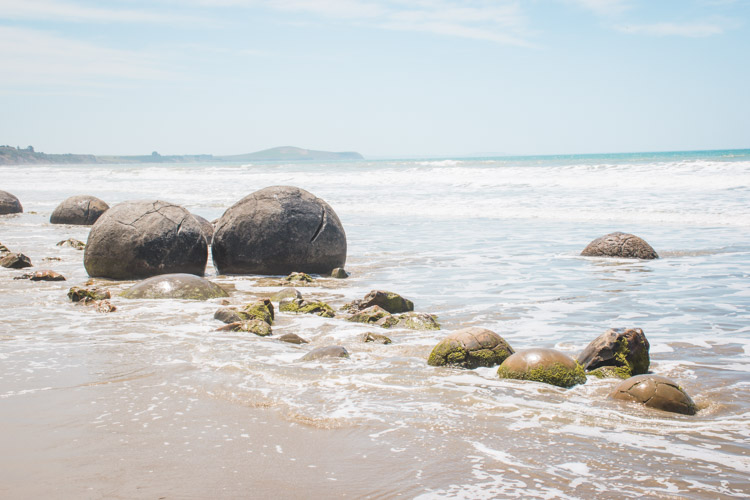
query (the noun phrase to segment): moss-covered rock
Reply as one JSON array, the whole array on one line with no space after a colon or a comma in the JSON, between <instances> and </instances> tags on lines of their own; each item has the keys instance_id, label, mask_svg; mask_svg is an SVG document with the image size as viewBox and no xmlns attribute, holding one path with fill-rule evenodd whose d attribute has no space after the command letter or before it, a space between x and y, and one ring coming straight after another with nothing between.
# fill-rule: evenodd
<instances>
[{"instance_id":1,"label":"moss-covered rock","mask_svg":"<svg viewBox=\"0 0 750 500\"><path fill-rule=\"evenodd\" d=\"M263 337L272 335L272 330L270 325L265 321L257 319L249 319L251 320L230 323L218 328L217 331L228 331L252 333Z\"/></svg>"},{"instance_id":2,"label":"moss-covered rock","mask_svg":"<svg viewBox=\"0 0 750 500\"><path fill-rule=\"evenodd\" d=\"M279 303L279 310L283 312L288 312L298 314L314 314L322 317L331 318L335 316L335 311L327 304L323 302L310 302L298 298L296 299L285 299Z\"/></svg>"},{"instance_id":3,"label":"moss-covered rock","mask_svg":"<svg viewBox=\"0 0 750 500\"><path fill-rule=\"evenodd\" d=\"M644 374L629 378L621 382L610 396L614 399L637 402L654 409L693 416L697 411L696 405L687 393L675 382L665 377L651 374Z\"/></svg>"},{"instance_id":4,"label":"moss-covered rock","mask_svg":"<svg viewBox=\"0 0 750 500\"><path fill-rule=\"evenodd\" d=\"M631 376L647 373L650 365L649 350L649 343L641 328L631 328L629 329L611 329L594 340L582 351L577 360L589 374L600 378L613 377L626 379Z\"/></svg>"},{"instance_id":5,"label":"moss-covered rock","mask_svg":"<svg viewBox=\"0 0 750 500\"><path fill-rule=\"evenodd\" d=\"M514 352L510 345L499 335L487 329L476 327L469 327L457 331L441 340L433 349L428 359L428 364L432 366L440 366L449 365L472 369L482 366L489 367L499 364Z\"/></svg>"},{"instance_id":6,"label":"moss-covered rock","mask_svg":"<svg viewBox=\"0 0 750 500\"><path fill-rule=\"evenodd\" d=\"M362 335L362 341L366 343L372 343L383 344L387 345L392 343L392 341L389 337L379 334L371 332L368 332Z\"/></svg>"},{"instance_id":7,"label":"moss-covered rock","mask_svg":"<svg viewBox=\"0 0 750 500\"><path fill-rule=\"evenodd\" d=\"M282 289L278 292L274 294L269 299L274 302L279 302L284 299L291 298L291 299L298 298L302 299L302 295L295 287L287 287Z\"/></svg>"},{"instance_id":8,"label":"moss-covered rock","mask_svg":"<svg viewBox=\"0 0 750 500\"><path fill-rule=\"evenodd\" d=\"M391 313L376 305L360 311L348 317L346 321L371 324L376 323L385 317L390 316Z\"/></svg>"},{"instance_id":9,"label":"moss-covered rock","mask_svg":"<svg viewBox=\"0 0 750 500\"><path fill-rule=\"evenodd\" d=\"M72 238L68 238L57 243L56 246L73 248L77 250L84 250L86 245L85 243L79 240Z\"/></svg>"},{"instance_id":10,"label":"moss-covered rock","mask_svg":"<svg viewBox=\"0 0 750 500\"><path fill-rule=\"evenodd\" d=\"M300 272L293 272L284 278L284 281L291 282L297 282L312 283L314 279L308 274Z\"/></svg>"},{"instance_id":11,"label":"moss-covered rock","mask_svg":"<svg viewBox=\"0 0 750 500\"><path fill-rule=\"evenodd\" d=\"M7 268L14 269L20 269L28 267L33 267L29 257L21 253L10 253L4 253L0 259L0 266Z\"/></svg>"},{"instance_id":12,"label":"moss-covered rock","mask_svg":"<svg viewBox=\"0 0 750 500\"><path fill-rule=\"evenodd\" d=\"M74 302L79 302L86 303L103 300L111 298L111 293L107 290L102 289L95 287L83 288L85 287L71 287L68 292L67 295L70 300Z\"/></svg>"},{"instance_id":13,"label":"moss-covered rock","mask_svg":"<svg viewBox=\"0 0 750 500\"><path fill-rule=\"evenodd\" d=\"M359 309L363 310L373 306L378 306L392 314L414 311L414 304L409 300L404 298L397 293L379 290L373 290L366 295L358 305Z\"/></svg>"},{"instance_id":14,"label":"moss-covered rock","mask_svg":"<svg viewBox=\"0 0 750 500\"><path fill-rule=\"evenodd\" d=\"M338 267L340 268L336 268L331 271L331 277L337 279L345 279L349 277L351 275L343 268Z\"/></svg>"},{"instance_id":15,"label":"moss-covered rock","mask_svg":"<svg viewBox=\"0 0 750 500\"><path fill-rule=\"evenodd\" d=\"M423 313L410 312L398 316L399 320L399 326L414 330L440 330L440 325L437 320L437 316L431 314Z\"/></svg>"},{"instance_id":16,"label":"moss-covered rock","mask_svg":"<svg viewBox=\"0 0 750 500\"><path fill-rule=\"evenodd\" d=\"M263 299L258 301L248 304L240 311L238 313L244 322L251 319L258 319L272 325L274 320L274 309L273 305L269 299Z\"/></svg>"},{"instance_id":17,"label":"moss-covered rock","mask_svg":"<svg viewBox=\"0 0 750 500\"><path fill-rule=\"evenodd\" d=\"M198 276L191 274L177 273L159 275L143 280L120 294L123 298L134 299L166 299L205 300L223 297L227 297L228 293L218 285Z\"/></svg>"},{"instance_id":18,"label":"moss-covered rock","mask_svg":"<svg viewBox=\"0 0 750 500\"><path fill-rule=\"evenodd\" d=\"M573 359L561 352L553 349L545 349L537 348L518 352L507 358L498 369L499 378L537 381L565 388L569 388L586 382L586 376L582 367Z\"/></svg>"}]
</instances>

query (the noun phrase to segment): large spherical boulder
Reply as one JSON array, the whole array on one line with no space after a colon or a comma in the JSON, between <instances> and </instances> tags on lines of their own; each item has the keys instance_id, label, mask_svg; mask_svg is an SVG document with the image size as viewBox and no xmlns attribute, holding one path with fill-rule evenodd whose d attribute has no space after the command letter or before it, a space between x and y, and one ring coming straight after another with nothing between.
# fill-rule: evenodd
<instances>
[{"instance_id":1,"label":"large spherical boulder","mask_svg":"<svg viewBox=\"0 0 750 500\"><path fill-rule=\"evenodd\" d=\"M0 191L0 215L9 214L19 213L23 212L23 208L20 202L17 197L12 194L5 191Z\"/></svg>"},{"instance_id":2,"label":"large spherical boulder","mask_svg":"<svg viewBox=\"0 0 750 500\"><path fill-rule=\"evenodd\" d=\"M147 200L123 202L112 207L99 218L90 231L84 254L84 266L90 276L117 279L140 279L162 274L185 273L203 276L207 260L207 244L199 224L189 212L181 207L167 202Z\"/></svg>"},{"instance_id":3,"label":"large spherical boulder","mask_svg":"<svg viewBox=\"0 0 750 500\"><path fill-rule=\"evenodd\" d=\"M198 276L191 274L177 273L179 274L168 274L155 276L138 283L120 294L123 297L131 299L168 299L207 300L212 298L227 297L228 293L218 285Z\"/></svg>"},{"instance_id":4,"label":"large spherical boulder","mask_svg":"<svg viewBox=\"0 0 750 500\"><path fill-rule=\"evenodd\" d=\"M288 274L295 271L308 273L329 274L332 269L345 266L347 243L343 226L333 210L326 202L299 188L286 186L275 186L256 191L233 205L223 214L215 228L212 250L214 264L220 274Z\"/></svg>"},{"instance_id":5,"label":"large spherical boulder","mask_svg":"<svg viewBox=\"0 0 750 500\"><path fill-rule=\"evenodd\" d=\"M643 404L648 407L670 412L693 415L697 412L696 405L690 397L681 387L671 380L665 377L649 374L644 374L629 378L621 382L610 396L615 399L629 401L633 401Z\"/></svg>"},{"instance_id":6,"label":"large spherical boulder","mask_svg":"<svg viewBox=\"0 0 750 500\"><path fill-rule=\"evenodd\" d=\"M656 259L660 257L651 246L642 239L634 235L620 232L614 232L594 240L581 252L581 256L606 257L632 258L641 259Z\"/></svg>"},{"instance_id":7,"label":"large spherical boulder","mask_svg":"<svg viewBox=\"0 0 750 500\"><path fill-rule=\"evenodd\" d=\"M428 359L428 364L434 366L452 365L472 369L480 366L489 367L499 364L515 352L501 336L487 329L478 327L469 327L457 331L441 340L433 349Z\"/></svg>"},{"instance_id":8,"label":"large spherical boulder","mask_svg":"<svg viewBox=\"0 0 750 500\"><path fill-rule=\"evenodd\" d=\"M641 328L630 328L628 329L610 329L592 341L579 355L577 360L589 374L602 378L611 376L626 379L632 376L647 373L650 364L649 351L650 345Z\"/></svg>"},{"instance_id":9,"label":"large spherical boulder","mask_svg":"<svg viewBox=\"0 0 750 500\"><path fill-rule=\"evenodd\" d=\"M50 217L50 223L55 224L88 225L93 225L100 216L109 208L108 204L96 197L87 195L80 195L68 198L61 203L55 208Z\"/></svg>"},{"instance_id":10,"label":"large spherical boulder","mask_svg":"<svg viewBox=\"0 0 750 500\"><path fill-rule=\"evenodd\" d=\"M506 359L497 370L500 378L536 381L567 388L586 382L586 376L581 366L574 360L565 354L554 349L536 348L517 352Z\"/></svg>"}]
</instances>

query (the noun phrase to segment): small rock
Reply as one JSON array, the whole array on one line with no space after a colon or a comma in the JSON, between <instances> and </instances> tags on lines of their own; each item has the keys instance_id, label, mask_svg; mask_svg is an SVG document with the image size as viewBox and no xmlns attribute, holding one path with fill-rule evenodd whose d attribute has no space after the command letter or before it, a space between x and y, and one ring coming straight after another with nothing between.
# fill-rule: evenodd
<instances>
[{"instance_id":1,"label":"small rock","mask_svg":"<svg viewBox=\"0 0 750 500\"><path fill-rule=\"evenodd\" d=\"M331 271L331 277L337 279L345 279L349 277L351 273L347 272L344 268L336 268Z\"/></svg>"},{"instance_id":2,"label":"small rock","mask_svg":"<svg viewBox=\"0 0 750 500\"><path fill-rule=\"evenodd\" d=\"M377 333L367 332L362 337L362 341L366 343L370 342L379 344L383 344L387 345L392 343L392 340L386 336Z\"/></svg>"},{"instance_id":3,"label":"small rock","mask_svg":"<svg viewBox=\"0 0 750 500\"><path fill-rule=\"evenodd\" d=\"M245 321L240 321L227 324L217 329L217 331L224 331L245 332L252 333L259 336L270 336L272 332L271 326L265 321L257 319L252 319Z\"/></svg>"},{"instance_id":4,"label":"small rock","mask_svg":"<svg viewBox=\"0 0 750 500\"><path fill-rule=\"evenodd\" d=\"M594 240L581 252L581 256L608 257L646 259L656 259L660 257L651 246L641 238L631 234L619 232L614 232Z\"/></svg>"},{"instance_id":5,"label":"small rock","mask_svg":"<svg viewBox=\"0 0 750 500\"><path fill-rule=\"evenodd\" d=\"M230 307L223 307L215 311L214 318L224 323L229 324L243 321L238 312L236 308Z\"/></svg>"},{"instance_id":6,"label":"small rock","mask_svg":"<svg viewBox=\"0 0 750 500\"><path fill-rule=\"evenodd\" d=\"M322 317L331 318L335 316L334 310L327 304L323 302L308 302L303 299L298 298L292 299L287 298L281 301L279 306L279 310L285 312L289 312L297 314L314 314Z\"/></svg>"},{"instance_id":7,"label":"small rock","mask_svg":"<svg viewBox=\"0 0 750 500\"><path fill-rule=\"evenodd\" d=\"M0 255L7 253L11 252L10 251L6 246L1 243L0 244Z\"/></svg>"},{"instance_id":8,"label":"small rock","mask_svg":"<svg viewBox=\"0 0 750 500\"><path fill-rule=\"evenodd\" d=\"M70 247L79 250L84 250L86 245L85 243L79 240L72 238L67 239L57 243L56 246L66 247Z\"/></svg>"},{"instance_id":9,"label":"small rock","mask_svg":"<svg viewBox=\"0 0 750 500\"><path fill-rule=\"evenodd\" d=\"M293 333L289 333L279 336L278 340L285 342L296 344L305 344L309 343L309 341Z\"/></svg>"},{"instance_id":10,"label":"small rock","mask_svg":"<svg viewBox=\"0 0 750 500\"><path fill-rule=\"evenodd\" d=\"M286 298L297 298L302 299L302 294L298 290L293 287L286 287L271 296L270 299L275 302L279 302Z\"/></svg>"},{"instance_id":11,"label":"small rock","mask_svg":"<svg viewBox=\"0 0 750 500\"><path fill-rule=\"evenodd\" d=\"M300 272L294 272L282 279L288 282L302 282L309 283L313 282L313 278L308 274Z\"/></svg>"},{"instance_id":12,"label":"small rock","mask_svg":"<svg viewBox=\"0 0 750 500\"><path fill-rule=\"evenodd\" d=\"M240 311L238 313L243 320L258 319L272 325L274 320L274 309L273 305L269 299L263 299L258 301L248 304Z\"/></svg>"},{"instance_id":13,"label":"small rock","mask_svg":"<svg viewBox=\"0 0 750 500\"><path fill-rule=\"evenodd\" d=\"M697 411L696 405L687 393L677 384L668 378L651 374L644 374L629 378L621 382L610 396L614 399L638 402L648 407L660 410L688 415L694 415Z\"/></svg>"},{"instance_id":14,"label":"small rock","mask_svg":"<svg viewBox=\"0 0 750 500\"><path fill-rule=\"evenodd\" d=\"M390 313L384 309L376 305L375 305L361 311L348 317L347 320L352 322L367 323L375 323L387 316L390 316Z\"/></svg>"},{"instance_id":15,"label":"small rock","mask_svg":"<svg viewBox=\"0 0 750 500\"><path fill-rule=\"evenodd\" d=\"M437 317L435 315L424 313L411 312L395 316L398 320L398 326L404 328L415 330L440 330L440 325L437 321Z\"/></svg>"},{"instance_id":16,"label":"small rock","mask_svg":"<svg viewBox=\"0 0 750 500\"><path fill-rule=\"evenodd\" d=\"M358 305L359 309L363 310L373 306L379 306L388 312L393 314L412 311L414 310L414 305L410 300L406 299L395 293L381 290L373 290L366 295Z\"/></svg>"},{"instance_id":17,"label":"small rock","mask_svg":"<svg viewBox=\"0 0 750 500\"><path fill-rule=\"evenodd\" d=\"M96 301L91 305L94 305L97 311L101 313L107 313L116 312L117 308L107 300L99 300L101 301Z\"/></svg>"},{"instance_id":18,"label":"small rock","mask_svg":"<svg viewBox=\"0 0 750 500\"><path fill-rule=\"evenodd\" d=\"M0 259L0 266L7 268L15 269L19 269L29 267L33 267L29 257L21 253L5 253Z\"/></svg>"},{"instance_id":19,"label":"small rock","mask_svg":"<svg viewBox=\"0 0 750 500\"><path fill-rule=\"evenodd\" d=\"M32 275L28 278L32 281L65 281L66 279L64 276L54 271L48 270L42 270L31 274Z\"/></svg>"},{"instance_id":20,"label":"small rock","mask_svg":"<svg viewBox=\"0 0 750 500\"><path fill-rule=\"evenodd\" d=\"M432 366L439 366L450 365L473 369L480 366L489 367L499 364L515 352L501 336L490 330L478 327L469 327L457 331L441 340L433 349L428 359L428 364Z\"/></svg>"},{"instance_id":21,"label":"small rock","mask_svg":"<svg viewBox=\"0 0 750 500\"><path fill-rule=\"evenodd\" d=\"M112 298L111 297L111 293L107 290L100 289L95 287L88 288L78 287L71 287L68 292L67 295L70 300L74 302L79 302L88 303Z\"/></svg>"},{"instance_id":22,"label":"small rock","mask_svg":"<svg viewBox=\"0 0 750 500\"><path fill-rule=\"evenodd\" d=\"M61 261L63 260L59 257L46 257L41 260L43 261Z\"/></svg>"},{"instance_id":23,"label":"small rock","mask_svg":"<svg viewBox=\"0 0 750 500\"><path fill-rule=\"evenodd\" d=\"M582 367L574 360L565 354L554 349L535 348L522 351L513 354L502 363L497 372L500 378L537 381L565 388L569 388L586 382L586 376Z\"/></svg>"},{"instance_id":24,"label":"small rock","mask_svg":"<svg viewBox=\"0 0 750 500\"><path fill-rule=\"evenodd\" d=\"M308 361L317 360L325 358L349 358L349 352L342 346L333 345L335 346L329 346L317 348L311 351L298 360L300 361Z\"/></svg>"}]
</instances>

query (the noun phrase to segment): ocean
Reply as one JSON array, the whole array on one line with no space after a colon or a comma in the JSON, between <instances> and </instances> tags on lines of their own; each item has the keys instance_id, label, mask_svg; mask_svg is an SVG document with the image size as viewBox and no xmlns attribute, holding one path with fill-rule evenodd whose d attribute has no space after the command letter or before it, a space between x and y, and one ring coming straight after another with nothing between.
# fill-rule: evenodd
<instances>
[{"instance_id":1,"label":"ocean","mask_svg":"<svg viewBox=\"0 0 750 500\"><path fill-rule=\"evenodd\" d=\"M365 160L336 162L1 166L0 189L16 194L25 208L22 215L0 216L0 243L29 256L37 269L50 268L68 277L66 282L33 282L11 279L24 271L0 269L0 496L10 498L670 498L750 497L750 150L726 151L526 157ZM71 237L86 241L89 228L48 224L51 211L68 196L88 193L112 204L137 198L171 201L212 221L250 192L272 185L296 185L327 201L342 220L348 239L347 280L324 279L300 292L338 307L375 289L394 291L413 301L417 311L438 315L441 331L383 330L338 319L279 313L271 338L215 330L219 299L204 301L111 299L118 311L105 315L67 301L67 288L87 281L82 252L54 244ZM470 370L428 366L425 359L443 336L468 325L492 329L515 348L553 347L574 357L592 340L611 327L642 327L651 345L651 372L673 379L691 395L700 410L695 416L672 414L608 399L616 379L594 379L568 390L532 382L499 380L493 367ZM616 230L636 234L652 245L662 258L650 261L580 257L581 250L592 240ZM230 290L232 304L244 304L279 289L255 285L259 276L218 276L209 260L206 277ZM309 349L332 344L346 346L350 360L298 362ZM363 343L362 334L373 331L390 336L392 345ZM282 333L296 333L312 343L300 346L273 340ZM116 293L133 283L99 281Z\"/></svg>"}]
</instances>

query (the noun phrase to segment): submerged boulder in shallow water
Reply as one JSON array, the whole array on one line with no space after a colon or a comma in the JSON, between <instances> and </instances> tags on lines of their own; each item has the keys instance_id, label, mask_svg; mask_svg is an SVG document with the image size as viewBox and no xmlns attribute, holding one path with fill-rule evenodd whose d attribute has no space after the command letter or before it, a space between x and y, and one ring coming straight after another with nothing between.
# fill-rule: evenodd
<instances>
[{"instance_id":1,"label":"submerged boulder in shallow water","mask_svg":"<svg viewBox=\"0 0 750 500\"><path fill-rule=\"evenodd\" d=\"M640 327L630 329L610 329L591 342L579 355L577 360L588 373L600 378L615 377L626 379L634 375L644 374L648 372L650 362L649 355L649 343Z\"/></svg>"},{"instance_id":2,"label":"submerged boulder in shallow water","mask_svg":"<svg viewBox=\"0 0 750 500\"><path fill-rule=\"evenodd\" d=\"M7 268L16 269L20 269L28 267L33 267L29 257L21 253L4 253L0 259L0 266Z\"/></svg>"},{"instance_id":3,"label":"submerged boulder in shallow water","mask_svg":"<svg viewBox=\"0 0 750 500\"><path fill-rule=\"evenodd\" d=\"M95 287L91 287L87 288L74 286L69 289L67 295L70 300L74 302L82 302L86 303L104 300L111 298L111 293L107 290L102 289Z\"/></svg>"},{"instance_id":4,"label":"submerged boulder in shallow water","mask_svg":"<svg viewBox=\"0 0 750 500\"><path fill-rule=\"evenodd\" d=\"M217 331L228 331L252 333L263 337L272 335L272 330L270 325L264 321L257 319L251 319L246 321L240 321L227 324L217 329Z\"/></svg>"},{"instance_id":5,"label":"submerged boulder in shallow water","mask_svg":"<svg viewBox=\"0 0 750 500\"><path fill-rule=\"evenodd\" d=\"M77 250L84 250L86 245L85 243L79 240L73 238L69 238L59 242L55 246L65 247L69 247L74 248Z\"/></svg>"},{"instance_id":6,"label":"submerged boulder in shallow water","mask_svg":"<svg viewBox=\"0 0 750 500\"><path fill-rule=\"evenodd\" d=\"M270 299L272 301L279 302L285 299L289 298L294 299L296 298L301 299L302 295L299 291L292 287L286 287L271 296Z\"/></svg>"},{"instance_id":7,"label":"submerged boulder in shallow water","mask_svg":"<svg viewBox=\"0 0 750 500\"><path fill-rule=\"evenodd\" d=\"M569 388L586 382L586 376L582 367L574 360L565 354L554 349L536 348L517 352L505 360L498 369L498 376L502 378L537 381L565 388Z\"/></svg>"},{"instance_id":8,"label":"submerged boulder in shallow water","mask_svg":"<svg viewBox=\"0 0 750 500\"><path fill-rule=\"evenodd\" d=\"M392 343L392 340L387 336L371 332L366 332L361 338L363 342L368 343L384 344L386 345Z\"/></svg>"},{"instance_id":9,"label":"submerged boulder in shallow water","mask_svg":"<svg viewBox=\"0 0 750 500\"><path fill-rule=\"evenodd\" d=\"M311 351L298 360L300 361L309 361L327 358L349 358L349 353L343 346L333 345L334 346L329 346L317 348Z\"/></svg>"},{"instance_id":10,"label":"submerged boulder in shallow water","mask_svg":"<svg viewBox=\"0 0 750 500\"><path fill-rule=\"evenodd\" d=\"M389 316L381 319L376 324L384 328L392 328L397 327L415 330L440 330L440 326L435 315L424 313L409 312L402 314L393 316Z\"/></svg>"},{"instance_id":11,"label":"submerged boulder in shallow water","mask_svg":"<svg viewBox=\"0 0 750 500\"><path fill-rule=\"evenodd\" d=\"M581 256L606 257L630 258L643 259L658 259L658 255L652 247L642 239L634 235L620 232L614 232L594 240L581 252Z\"/></svg>"},{"instance_id":12,"label":"submerged boulder in shallow water","mask_svg":"<svg viewBox=\"0 0 750 500\"><path fill-rule=\"evenodd\" d=\"M269 299L263 299L258 301L248 304L240 311L238 313L243 320L256 319L262 320L272 326L274 319L274 309L273 305Z\"/></svg>"},{"instance_id":13,"label":"submerged boulder in shallow water","mask_svg":"<svg viewBox=\"0 0 750 500\"><path fill-rule=\"evenodd\" d=\"M279 305L279 311L288 312L298 314L313 314L327 318L331 318L335 316L334 310L327 304L323 302L309 302L299 298L289 298L281 301Z\"/></svg>"},{"instance_id":14,"label":"submerged boulder in shallow water","mask_svg":"<svg viewBox=\"0 0 750 500\"><path fill-rule=\"evenodd\" d=\"M207 244L198 222L188 211L179 206L162 201L129 201L115 205L104 213L92 227L85 250L84 265L90 276L117 279L140 279L162 274L185 273L203 276L207 259Z\"/></svg>"},{"instance_id":15,"label":"submerged boulder in shallow water","mask_svg":"<svg viewBox=\"0 0 750 500\"><path fill-rule=\"evenodd\" d=\"M5 191L0 191L0 215L19 213L23 213L23 208L20 202L17 197L12 194Z\"/></svg>"},{"instance_id":16,"label":"submerged boulder in shallow water","mask_svg":"<svg viewBox=\"0 0 750 500\"><path fill-rule=\"evenodd\" d=\"M236 308L232 307L222 307L216 311L213 318L228 324L242 321L242 319L238 312Z\"/></svg>"},{"instance_id":17,"label":"submerged boulder in shallow water","mask_svg":"<svg viewBox=\"0 0 750 500\"><path fill-rule=\"evenodd\" d=\"M687 393L678 385L668 378L651 374L645 374L632 377L621 382L610 396L614 399L638 402L648 407L660 410L688 415L694 415L697 410L696 405Z\"/></svg>"},{"instance_id":18,"label":"submerged boulder in shallow water","mask_svg":"<svg viewBox=\"0 0 750 500\"><path fill-rule=\"evenodd\" d=\"M365 323L376 323L383 318L392 316L389 312L378 306L372 306L348 317L347 320L352 322Z\"/></svg>"},{"instance_id":19,"label":"submerged boulder in shallow water","mask_svg":"<svg viewBox=\"0 0 750 500\"><path fill-rule=\"evenodd\" d=\"M96 197L87 195L80 195L68 198L61 203L55 208L50 217L50 223L55 224L88 225L93 225L100 216L109 208L108 204Z\"/></svg>"},{"instance_id":20,"label":"submerged boulder in shallow water","mask_svg":"<svg viewBox=\"0 0 750 500\"><path fill-rule=\"evenodd\" d=\"M282 335L278 337L278 340L289 343L296 344L306 344L310 342L294 333L288 333Z\"/></svg>"},{"instance_id":21,"label":"submerged boulder in shallow water","mask_svg":"<svg viewBox=\"0 0 750 500\"><path fill-rule=\"evenodd\" d=\"M345 279L349 277L351 273L347 272L344 268L336 268L331 271L331 277L337 279Z\"/></svg>"},{"instance_id":22,"label":"submerged boulder in shallow water","mask_svg":"<svg viewBox=\"0 0 750 500\"><path fill-rule=\"evenodd\" d=\"M228 296L227 292L218 285L198 276L179 273L181 274L168 274L151 277L135 285L121 293L122 297L133 299L172 299L205 300Z\"/></svg>"},{"instance_id":23,"label":"submerged boulder in shallow water","mask_svg":"<svg viewBox=\"0 0 750 500\"><path fill-rule=\"evenodd\" d=\"M257 191L244 198L228 209L221 217L215 229L212 253L215 266L220 274L286 274L297 271L305 273L328 274L335 268L345 265L347 246L345 233L339 218L328 204L305 190L288 186L274 186Z\"/></svg>"},{"instance_id":24,"label":"submerged boulder in shallow water","mask_svg":"<svg viewBox=\"0 0 750 500\"><path fill-rule=\"evenodd\" d=\"M344 307L352 312L364 310L373 306L377 306L393 314L414 311L414 305L412 301L404 298L397 293L380 290L373 290L366 295L362 300L357 300Z\"/></svg>"},{"instance_id":25,"label":"submerged boulder in shallow water","mask_svg":"<svg viewBox=\"0 0 750 500\"><path fill-rule=\"evenodd\" d=\"M452 365L472 369L482 366L491 367L501 363L515 352L501 336L490 330L478 327L469 327L457 331L441 340L433 349L428 359L428 365L436 366Z\"/></svg>"}]
</instances>

